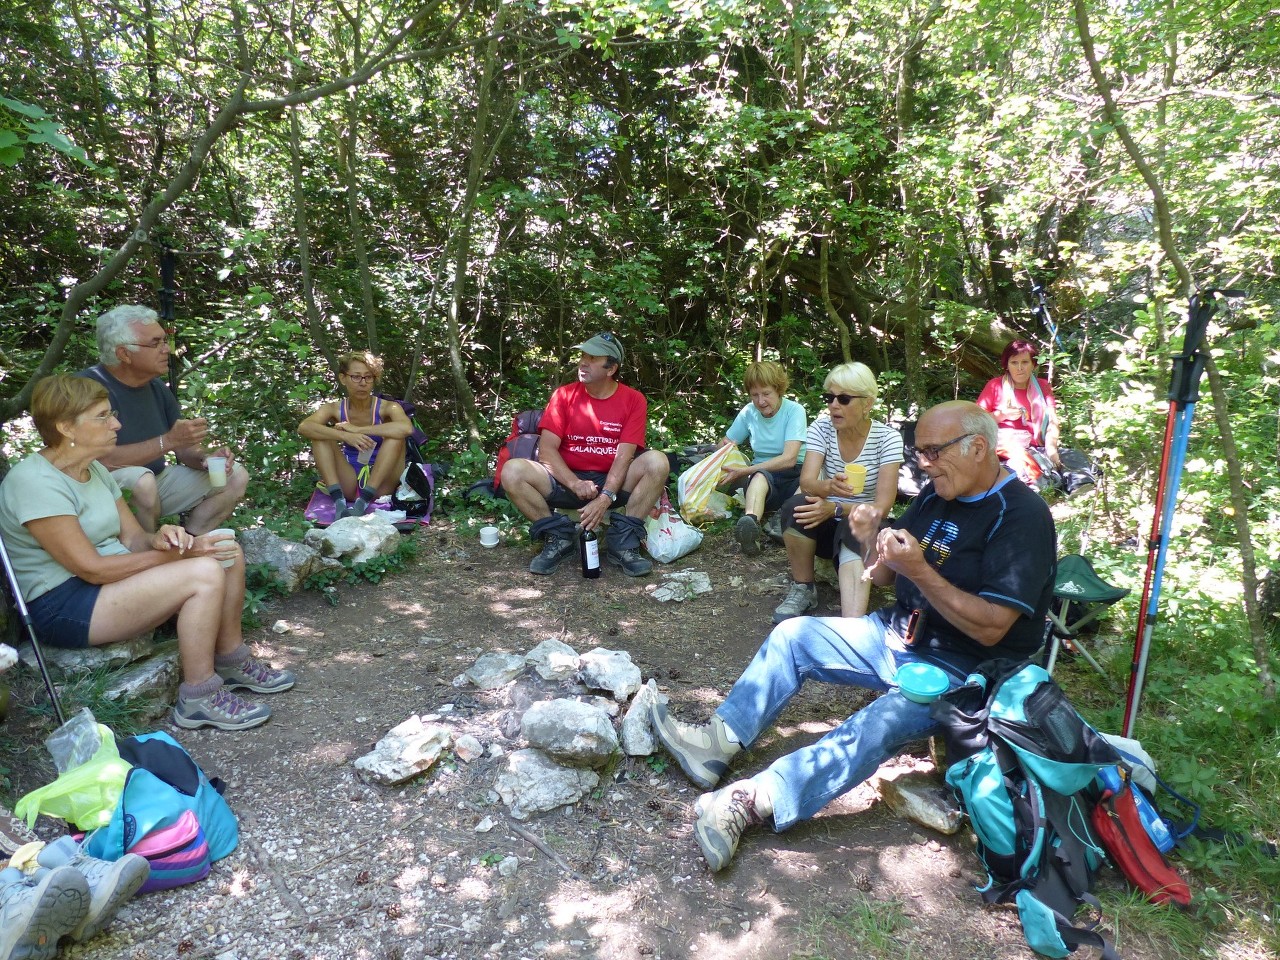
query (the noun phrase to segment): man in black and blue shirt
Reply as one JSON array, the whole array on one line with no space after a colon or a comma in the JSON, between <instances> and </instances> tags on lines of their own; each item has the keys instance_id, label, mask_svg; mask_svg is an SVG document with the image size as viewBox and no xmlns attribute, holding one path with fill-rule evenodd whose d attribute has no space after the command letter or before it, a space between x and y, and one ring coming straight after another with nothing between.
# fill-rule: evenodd
<instances>
[{"instance_id":1,"label":"man in black and blue shirt","mask_svg":"<svg viewBox=\"0 0 1280 960\"><path fill-rule=\"evenodd\" d=\"M1046 503L1001 465L996 453L996 422L975 404L957 400L929 409L915 430L917 458L931 481L898 521L877 533L878 514L856 508L849 521L860 542L873 544L866 565L876 586L896 585L896 603L859 619L796 617L774 629L708 724L693 727L671 719L661 704L653 710L655 733L693 781L710 790L726 771L731 758L766 730L807 679L882 691L880 696L815 743L780 758L761 773L698 799L695 834L711 868L718 871L730 862L744 827L771 818L777 832L814 815L826 804L863 781L907 743L930 735L936 728L928 706L905 698L894 683L899 666L924 662L942 668L954 688L985 659L1029 657L1040 646L1054 579L1057 534Z\"/></svg>"}]
</instances>

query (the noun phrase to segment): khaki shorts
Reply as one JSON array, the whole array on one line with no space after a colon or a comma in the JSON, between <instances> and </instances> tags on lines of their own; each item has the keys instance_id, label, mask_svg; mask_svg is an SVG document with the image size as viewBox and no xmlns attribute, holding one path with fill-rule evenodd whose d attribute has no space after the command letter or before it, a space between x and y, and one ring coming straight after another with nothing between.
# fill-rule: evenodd
<instances>
[{"instance_id":1,"label":"khaki shorts","mask_svg":"<svg viewBox=\"0 0 1280 960\"><path fill-rule=\"evenodd\" d=\"M213 492L207 471L195 470L182 464L168 465L157 478L157 486L160 502L160 516L179 515L189 511ZM111 476L121 488L131 490L144 473L150 472L147 467L127 467L111 471Z\"/></svg>"}]
</instances>

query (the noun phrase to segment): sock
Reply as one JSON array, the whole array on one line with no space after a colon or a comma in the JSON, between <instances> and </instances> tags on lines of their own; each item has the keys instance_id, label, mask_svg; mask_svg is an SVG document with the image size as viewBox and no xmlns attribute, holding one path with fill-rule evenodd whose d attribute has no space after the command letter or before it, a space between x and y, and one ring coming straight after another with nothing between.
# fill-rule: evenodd
<instances>
[{"instance_id":1,"label":"sock","mask_svg":"<svg viewBox=\"0 0 1280 960\"><path fill-rule=\"evenodd\" d=\"M742 740L722 718L718 715L713 715L713 722L717 722L720 726L727 739L731 742L740 745L742 744Z\"/></svg>"},{"instance_id":2,"label":"sock","mask_svg":"<svg viewBox=\"0 0 1280 960\"><path fill-rule=\"evenodd\" d=\"M336 502L344 500L342 488L340 484L332 484L327 489L328 495Z\"/></svg>"},{"instance_id":3,"label":"sock","mask_svg":"<svg viewBox=\"0 0 1280 960\"><path fill-rule=\"evenodd\" d=\"M768 776L750 778L747 782L751 784L754 789L754 804L755 812L762 818L770 817L773 813L772 785Z\"/></svg>"},{"instance_id":4,"label":"sock","mask_svg":"<svg viewBox=\"0 0 1280 960\"><path fill-rule=\"evenodd\" d=\"M238 666L248 659L250 655L249 647L242 643L236 650L228 654L219 654L215 655L215 668L229 668Z\"/></svg>"},{"instance_id":5,"label":"sock","mask_svg":"<svg viewBox=\"0 0 1280 960\"><path fill-rule=\"evenodd\" d=\"M216 673L208 679L198 684L191 684L184 682L179 686L179 699L186 700L201 699L211 695L224 684L221 677Z\"/></svg>"},{"instance_id":6,"label":"sock","mask_svg":"<svg viewBox=\"0 0 1280 960\"><path fill-rule=\"evenodd\" d=\"M359 499L363 500L366 504L371 504L378 499L378 495L375 489L367 486L359 488Z\"/></svg>"}]
</instances>

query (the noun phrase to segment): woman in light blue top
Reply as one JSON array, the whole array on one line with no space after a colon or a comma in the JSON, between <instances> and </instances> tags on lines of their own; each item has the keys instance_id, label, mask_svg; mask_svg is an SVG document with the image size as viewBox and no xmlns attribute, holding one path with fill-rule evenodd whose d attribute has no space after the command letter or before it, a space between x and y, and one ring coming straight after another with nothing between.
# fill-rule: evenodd
<instances>
[{"instance_id":1,"label":"woman in light blue top","mask_svg":"<svg viewBox=\"0 0 1280 960\"><path fill-rule=\"evenodd\" d=\"M719 445L749 443L753 461L745 467L725 467L722 485L732 490L744 489L745 513L735 526L735 536L745 555L759 554L760 523L767 511L777 509L796 491L804 455L804 444L807 426L805 412L800 404L784 397L789 382L786 372L777 362L764 361L748 364L744 376L744 385L751 401L742 408Z\"/></svg>"}]
</instances>

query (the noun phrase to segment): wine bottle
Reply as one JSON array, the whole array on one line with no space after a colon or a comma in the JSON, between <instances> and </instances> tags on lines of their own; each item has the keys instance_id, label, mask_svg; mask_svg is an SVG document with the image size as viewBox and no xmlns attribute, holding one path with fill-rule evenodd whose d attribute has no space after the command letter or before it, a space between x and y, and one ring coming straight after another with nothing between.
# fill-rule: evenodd
<instances>
[{"instance_id":1,"label":"wine bottle","mask_svg":"<svg viewBox=\"0 0 1280 960\"><path fill-rule=\"evenodd\" d=\"M597 536L593 530L584 530L580 537L580 554L582 573L583 578L592 579L600 577L601 571L599 544Z\"/></svg>"}]
</instances>

